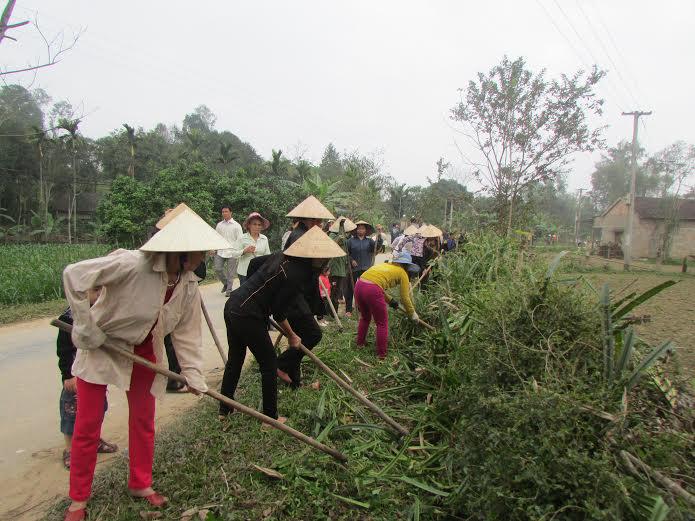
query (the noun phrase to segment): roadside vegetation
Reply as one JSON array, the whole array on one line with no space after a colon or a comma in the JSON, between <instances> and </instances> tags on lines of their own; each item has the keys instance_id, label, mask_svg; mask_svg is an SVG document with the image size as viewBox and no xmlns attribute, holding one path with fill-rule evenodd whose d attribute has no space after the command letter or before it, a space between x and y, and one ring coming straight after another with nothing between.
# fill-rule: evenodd
<instances>
[{"instance_id":1,"label":"roadside vegetation","mask_svg":"<svg viewBox=\"0 0 695 521\"><path fill-rule=\"evenodd\" d=\"M331 367L343 370L363 392L412 432L399 440L307 361L304 366L306 384L318 380L321 389L282 390L279 409L295 427L341 450L350 460L342 467L324 455L305 448L279 432L261 432L259 424L239 414L220 424L214 403L205 402L182 417L178 425L159 437L155 470L156 486L171 497L173 503L163 514L163 519L182 519L185 511L208 510L207 520L268 519L474 519L486 520L569 519L685 520L694 507L682 490L695 490L695 479L692 397L677 381L667 358L673 346L667 337L651 343L639 338L629 320L641 304L674 286L666 279L654 291L617 294L609 286L595 287L580 277L571 278L556 272L563 259L519 261L520 251L512 241L481 236L468 243L463 252L447 256L437 265L435 279L416 297L421 316L438 330L426 333L400 317L392 316L392 340L387 361L379 364L370 349L356 349L352 332L327 334L317 353ZM125 496L126 462L122 460L98 474L90 519L135 520L144 507ZM254 365L244 375L237 399L251 406L259 406L260 388ZM58 519L65 502L57 505L47 519Z\"/></svg>"}]
</instances>

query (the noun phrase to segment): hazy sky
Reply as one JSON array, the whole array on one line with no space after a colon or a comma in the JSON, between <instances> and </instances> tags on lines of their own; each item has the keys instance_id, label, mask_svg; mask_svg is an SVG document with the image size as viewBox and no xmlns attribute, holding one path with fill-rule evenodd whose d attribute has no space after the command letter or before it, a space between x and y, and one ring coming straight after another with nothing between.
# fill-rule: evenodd
<instances>
[{"instance_id":1,"label":"hazy sky","mask_svg":"<svg viewBox=\"0 0 695 521\"><path fill-rule=\"evenodd\" d=\"M461 176L468 172L454 143L467 150L465 139L453 130L448 110L458 101L458 90L481 71L489 71L505 54L512 58L524 56L532 70L546 69L549 77L586 68L595 62L610 72L598 90L607 102L601 124L610 126L604 134L609 146L632 136L632 118L620 116L622 110L654 110L640 127L640 142L652 153L679 139L695 143L693 88L695 0L654 2L630 0L398 1L172 1L18 0L13 21L36 14L45 33L86 28L76 47L58 65L40 72L34 85L45 88L54 99L67 99L89 114L81 127L86 136L103 136L126 122L149 129L159 122L177 124L198 105L205 104L218 116L216 128L233 132L267 158L272 148L281 148L290 158L303 148L308 159L318 162L327 143L332 141L339 150L382 151L386 171L402 182L422 185L435 171L435 162L442 155ZM19 44L7 40L2 43L2 64L25 63L40 52L29 29L15 31ZM598 154L578 154L568 181L570 189L590 186L590 172Z\"/></svg>"}]
</instances>

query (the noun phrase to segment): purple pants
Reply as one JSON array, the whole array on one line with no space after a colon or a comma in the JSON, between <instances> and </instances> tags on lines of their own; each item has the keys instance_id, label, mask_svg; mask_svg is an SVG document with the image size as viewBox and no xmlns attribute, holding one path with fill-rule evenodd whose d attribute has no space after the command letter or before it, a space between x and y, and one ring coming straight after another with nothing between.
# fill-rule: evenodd
<instances>
[{"instance_id":1,"label":"purple pants","mask_svg":"<svg viewBox=\"0 0 695 521\"><path fill-rule=\"evenodd\" d=\"M385 357L387 353L388 331L388 312L384 292L378 285L367 282L360 279L355 285L354 295L357 302L360 316L358 325L357 340L357 345L362 346L366 345L366 338L372 317L373 317L376 324L376 341L377 355L381 358Z\"/></svg>"}]
</instances>

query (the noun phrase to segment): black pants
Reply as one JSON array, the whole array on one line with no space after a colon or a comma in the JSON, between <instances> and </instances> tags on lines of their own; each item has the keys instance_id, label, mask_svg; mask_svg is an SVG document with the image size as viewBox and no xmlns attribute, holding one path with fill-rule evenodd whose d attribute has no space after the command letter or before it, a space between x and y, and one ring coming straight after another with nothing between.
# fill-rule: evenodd
<instances>
[{"instance_id":1,"label":"black pants","mask_svg":"<svg viewBox=\"0 0 695 521\"><path fill-rule=\"evenodd\" d=\"M344 285L347 281L347 277L334 276L330 276L329 280L331 284L331 301L336 311L339 309L339 302L340 298L344 295Z\"/></svg>"},{"instance_id":2,"label":"black pants","mask_svg":"<svg viewBox=\"0 0 695 521\"><path fill-rule=\"evenodd\" d=\"M229 349L227 361L222 382L221 393L226 396L233 399L245 358L247 346L259 364L262 386L263 414L277 419L277 360L275 351L267 329L266 321L225 313L225 319ZM225 405L220 403L220 414L227 414L232 411Z\"/></svg>"},{"instance_id":3,"label":"black pants","mask_svg":"<svg viewBox=\"0 0 695 521\"><path fill-rule=\"evenodd\" d=\"M246 281L248 277L244 275L236 275L238 276L240 287Z\"/></svg>"},{"instance_id":4,"label":"black pants","mask_svg":"<svg viewBox=\"0 0 695 521\"><path fill-rule=\"evenodd\" d=\"M177 374L181 374L181 370L170 335L165 335L164 340L165 350L168 362L168 366L169 370ZM180 385L178 381L169 379L167 383L167 389L170 390L178 389Z\"/></svg>"},{"instance_id":5,"label":"black pants","mask_svg":"<svg viewBox=\"0 0 695 521\"><path fill-rule=\"evenodd\" d=\"M346 312L353 312L353 299L354 289L353 291L354 284L359 278L366 270L353 270L352 273L353 281L352 285L348 279L346 283L345 296Z\"/></svg>"},{"instance_id":6,"label":"black pants","mask_svg":"<svg viewBox=\"0 0 695 521\"><path fill-rule=\"evenodd\" d=\"M320 341L322 337L322 332L312 314L304 314L300 315L293 315L286 317L293 331L302 339L302 344L309 350L313 349ZM299 387L301 378L300 364L304 355L299 349L288 348L277 358L278 368L288 374L292 380L292 387Z\"/></svg>"}]
</instances>

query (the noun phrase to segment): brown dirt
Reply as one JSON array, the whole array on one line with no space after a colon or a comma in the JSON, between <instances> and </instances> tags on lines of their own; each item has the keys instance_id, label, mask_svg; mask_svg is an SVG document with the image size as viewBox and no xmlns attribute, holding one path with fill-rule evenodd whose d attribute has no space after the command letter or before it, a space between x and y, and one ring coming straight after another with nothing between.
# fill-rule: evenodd
<instances>
[{"instance_id":1,"label":"brown dirt","mask_svg":"<svg viewBox=\"0 0 695 521\"><path fill-rule=\"evenodd\" d=\"M583 274L597 290L607 282L616 295L619 291L621 297L634 291L641 293L669 279L676 280L677 284L665 290L634 310L633 314L637 316L649 315L651 321L635 326L636 332L649 343L656 344L670 339L674 342L676 349L675 363L687 378L695 378L695 277L681 275L677 273L670 274L660 273L638 272L628 273L619 272L615 273L587 273Z\"/></svg>"}]
</instances>

